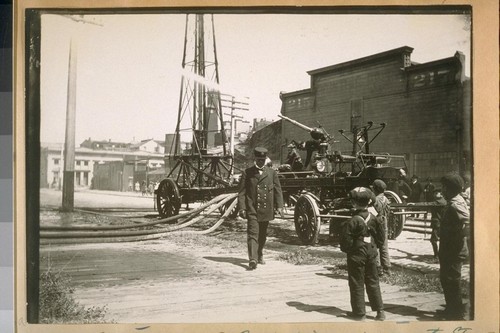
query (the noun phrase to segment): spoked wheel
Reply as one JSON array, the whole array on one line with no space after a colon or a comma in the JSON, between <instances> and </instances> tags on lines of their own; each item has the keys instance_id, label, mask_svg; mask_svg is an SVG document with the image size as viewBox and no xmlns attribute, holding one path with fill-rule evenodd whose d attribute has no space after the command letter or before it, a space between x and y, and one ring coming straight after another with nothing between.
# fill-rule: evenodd
<instances>
[{"instance_id":1,"label":"spoked wheel","mask_svg":"<svg viewBox=\"0 0 500 333\"><path fill-rule=\"evenodd\" d=\"M401 233L405 224L406 216L402 214L403 215L396 215L391 212L388 217L388 239L393 240L397 238ZM385 191L384 194L386 196L390 203L402 203L402 201L398 195L394 192L390 191Z\"/></svg>"},{"instance_id":2,"label":"spoked wheel","mask_svg":"<svg viewBox=\"0 0 500 333\"><path fill-rule=\"evenodd\" d=\"M221 215L222 217L229 207L234 201L235 200L239 200L236 198L232 200L230 200L218 208ZM228 216L230 218L236 218L238 214L238 205L236 205L231 211Z\"/></svg>"},{"instance_id":3,"label":"spoked wheel","mask_svg":"<svg viewBox=\"0 0 500 333\"><path fill-rule=\"evenodd\" d=\"M161 218L164 218L176 215L178 215L181 204L181 199L178 186L172 179L168 178L161 181L156 192L157 196L156 198L158 211Z\"/></svg>"},{"instance_id":4,"label":"spoked wheel","mask_svg":"<svg viewBox=\"0 0 500 333\"><path fill-rule=\"evenodd\" d=\"M321 218L317 215L319 215L319 209L317 204L315 200L309 195L306 194L299 197L296 202L294 215L295 229L297 234L299 238L303 244L309 245L317 243L320 231L320 224Z\"/></svg>"}]
</instances>

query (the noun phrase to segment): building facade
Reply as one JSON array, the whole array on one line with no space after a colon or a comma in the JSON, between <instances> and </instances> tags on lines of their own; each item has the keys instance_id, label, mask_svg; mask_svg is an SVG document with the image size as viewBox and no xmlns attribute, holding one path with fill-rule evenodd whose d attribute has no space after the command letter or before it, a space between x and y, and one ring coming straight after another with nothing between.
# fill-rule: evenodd
<instances>
[{"instance_id":1,"label":"building facade","mask_svg":"<svg viewBox=\"0 0 500 333\"><path fill-rule=\"evenodd\" d=\"M470 82L464 75L464 56L458 52L452 57L421 64L417 64L411 61L412 47L402 47L340 64L309 71L311 86L303 90L281 94L282 106L282 114L310 127L317 127L319 122L334 138L333 149L352 155L352 144L338 134L338 130L342 129L348 132L371 121L375 124L386 123L386 128L370 145L371 152L405 155L410 173L423 177L438 178L449 171L458 171L463 174L470 172L472 163ZM282 121L282 146L291 140L302 141L310 139L309 133L287 121Z\"/></svg>"},{"instance_id":2,"label":"building facade","mask_svg":"<svg viewBox=\"0 0 500 333\"><path fill-rule=\"evenodd\" d=\"M103 146L104 141L96 144L81 144L85 146L75 147L75 179L74 183L76 188L90 188L93 184L95 173L98 168L103 169L103 165L108 164L113 165L113 170L115 170L118 161L122 166L133 165L133 171L141 171L142 169L153 170L164 167L164 154L136 149L132 149L124 147L119 147L117 143L112 143L108 141L109 147ZM59 143L53 144L42 144L40 156L40 187L61 188L64 165L63 154L63 144ZM121 171L121 175L112 175L112 177L117 177L121 181L111 182L114 190L128 190L130 184L135 181L134 176L130 176L129 169L124 167ZM108 184L101 180L99 184L105 184L103 189L108 189ZM114 185L120 184L119 188ZM112 144L116 147L111 148Z\"/></svg>"}]
</instances>

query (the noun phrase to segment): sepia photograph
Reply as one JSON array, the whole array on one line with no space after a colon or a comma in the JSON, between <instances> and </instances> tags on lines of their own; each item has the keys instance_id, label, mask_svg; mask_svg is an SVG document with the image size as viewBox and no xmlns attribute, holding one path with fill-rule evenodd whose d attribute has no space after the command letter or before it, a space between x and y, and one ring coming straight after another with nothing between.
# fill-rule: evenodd
<instances>
[{"instance_id":1,"label":"sepia photograph","mask_svg":"<svg viewBox=\"0 0 500 333\"><path fill-rule=\"evenodd\" d=\"M275 331L326 331L397 324L418 325L423 331L472 330L483 318L478 300L478 266L478 235L475 227L478 170L474 92L474 33L473 6L469 4L429 6L320 6L212 7L84 6L19 7L17 27L24 29L17 84L25 87L18 128L24 133L22 170L24 193L23 221L16 220L23 275L16 275L24 290L17 292L18 326L29 332L66 324L86 330L97 325L103 331L129 327L148 330L162 323L181 332L183 327L217 331L266 331L259 324L271 324Z\"/></svg>"}]
</instances>

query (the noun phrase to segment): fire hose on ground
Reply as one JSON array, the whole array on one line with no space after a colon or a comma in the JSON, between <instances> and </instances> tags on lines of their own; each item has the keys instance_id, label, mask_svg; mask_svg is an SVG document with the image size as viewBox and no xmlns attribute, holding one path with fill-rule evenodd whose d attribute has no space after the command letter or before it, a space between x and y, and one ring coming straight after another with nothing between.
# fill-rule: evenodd
<instances>
[{"instance_id":1,"label":"fire hose on ground","mask_svg":"<svg viewBox=\"0 0 500 333\"><path fill-rule=\"evenodd\" d=\"M214 231L225 221L237 204L237 200L232 200L238 197L236 193L220 195L192 211L186 213L152 222L137 224L132 224L117 226L80 226L68 227L46 226L40 229L40 244L65 244L88 243L142 241L161 238L173 233L173 232L185 234L207 234ZM187 231L181 232L177 230L193 225L224 205L231 200L233 201L213 226L208 229L200 231ZM178 220L181 218L185 218L182 223L174 226L163 227L155 230L119 230L122 229L134 229L166 223ZM205 214L200 215L206 208L213 205Z\"/></svg>"}]
</instances>

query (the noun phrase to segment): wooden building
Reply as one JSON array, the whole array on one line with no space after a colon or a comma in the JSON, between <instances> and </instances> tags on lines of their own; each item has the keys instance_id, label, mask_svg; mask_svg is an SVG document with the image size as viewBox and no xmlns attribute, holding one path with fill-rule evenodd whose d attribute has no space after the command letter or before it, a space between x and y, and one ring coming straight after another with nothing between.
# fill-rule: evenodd
<instances>
[{"instance_id":1,"label":"wooden building","mask_svg":"<svg viewBox=\"0 0 500 333\"><path fill-rule=\"evenodd\" d=\"M282 114L310 127L317 127L319 122L330 134L335 136L334 149L348 154L352 153L352 145L339 134L338 130L343 129L348 132L355 126L362 126L371 121L375 124L386 123L386 128L370 146L371 152L385 152L406 156L410 175L415 174L421 178L426 177L438 178L449 171L458 171L463 174L471 171L471 102L470 81L464 75L464 55L458 52L451 57L421 64L411 62L412 47L405 46L399 48L331 66L309 71L311 86L307 89L281 94L282 106ZM291 140L302 141L310 139L309 133L286 121L282 121L282 147Z\"/></svg>"}]
</instances>

